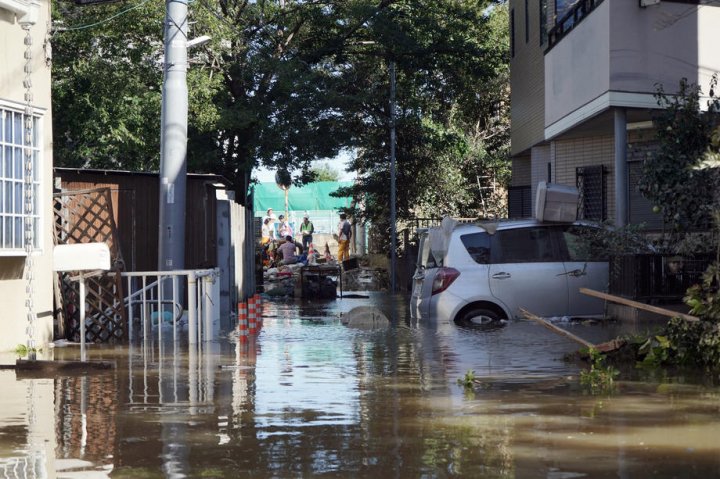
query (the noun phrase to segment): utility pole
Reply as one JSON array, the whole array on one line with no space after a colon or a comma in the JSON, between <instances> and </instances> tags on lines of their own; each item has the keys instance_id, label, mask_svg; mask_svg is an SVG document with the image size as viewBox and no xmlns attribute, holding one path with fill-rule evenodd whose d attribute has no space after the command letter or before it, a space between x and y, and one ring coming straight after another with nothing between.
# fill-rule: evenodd
<instances>
[{"instance_id":1,"label":"utility pole","mask_svg":"<svg viewBox=\"0 0 720 479\"><path fill-rule=\"evenodd\" d=\"M395 112L395 92L396 84L395 63L392 59L389 66L390 70L390 100L389 104L390 110L390 218L391 240L391 269L390 273L391 279L391 293L397 292L396 277L397 262L396 253L397 243L396 220L396 139Z\"/></svg>"},{"instance_id":2,"label":"utility pole","mask_svg":"<svg viewBox=\"0 0 720 479\"><path fill-rule=\"evenodd\" d=\"M185 212L186 206L186 170L188 92L186 80L187 66L187 0L166 0L166 10L164 42L164 74L162 90L160 172L158 266L159 271L184 269Z\"/></svg>"}]
</instances>

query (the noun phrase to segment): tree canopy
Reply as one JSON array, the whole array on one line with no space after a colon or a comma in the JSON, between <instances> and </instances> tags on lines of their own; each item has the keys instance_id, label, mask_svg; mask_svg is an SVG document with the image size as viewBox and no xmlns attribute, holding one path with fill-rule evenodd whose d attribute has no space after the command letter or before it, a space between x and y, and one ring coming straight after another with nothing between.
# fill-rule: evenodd
<instances>
[{"instance_id":1,"label":"tree canopy","mask_svg":"<svg viewBox=\"0 0 720 479\"><path fill-rule=\"evenodd\" d=\"M712 225L712 213L718 209L720 196L716 193L720 187L720 177L716 164L709 168L701 168L702 163L717 150L717 144L713 145L713 132L718 124L718 99L715 90L718 79L714 78L709 93L709 108L705 112L701 107L701 87L682 79L677 93L669 96L660 85L655 96L662 109L653 117L658 144L657 150L643 162L643 175L639 182L640 191L656 205L655 209L662 213L665 221L675 233L708 228Z\"/></svg>"},{"instance_id":2,"label":"tree canopy","mask_svg":"<svg viewBox=\"0 0 720 479\"><path fill-rule=\"evenodd\" d=\"M234 182L242 200L253 168L262 166L294 173L297 183L312 180L311 162L334 157L345 148L358 154L349 167L358 172L358 183L342 194L353 194L365 207L365 218L376 219L388 216L389 62L397 65L398 209L400 218L418 214L476 214L480 205L479 188L507 181L508 71L507 9L503 2L487 0L308 0L218 0L199 0L190 4L191 36L210 35L212 42L189 54L188 86L189 94L188 171L221 173ZM55 1L53 47L55 156L58 165L144 170L158 170L164 4L147 0L135 5L117 4L80 7Z\"/></svg>"}]
</instances>

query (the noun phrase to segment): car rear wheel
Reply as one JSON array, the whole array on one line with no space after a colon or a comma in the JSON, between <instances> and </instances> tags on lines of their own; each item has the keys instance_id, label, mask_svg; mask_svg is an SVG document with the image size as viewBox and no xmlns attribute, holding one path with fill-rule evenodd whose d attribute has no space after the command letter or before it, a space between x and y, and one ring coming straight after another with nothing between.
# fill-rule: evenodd
<instances>
[{"instance_id":1,"label":"car rear wheel","mask_svg":"<svg viewBox=\"0 0 720 479\"><path fill-rule=\"evenodd\" d=\"M462 314L456 321L461 326L483 329L495 329L504 325L504 319L497 313L493 310L481 307L477 307L469 310Z\"/></svg>"}]
</instances>

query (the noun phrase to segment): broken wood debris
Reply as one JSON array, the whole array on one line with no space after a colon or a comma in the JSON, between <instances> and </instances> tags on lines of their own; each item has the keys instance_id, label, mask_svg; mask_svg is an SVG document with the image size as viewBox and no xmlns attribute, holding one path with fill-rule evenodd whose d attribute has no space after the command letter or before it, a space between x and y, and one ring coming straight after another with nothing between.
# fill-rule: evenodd
<instances>
[{"instance_id":1,"label":"broken wood debris","mask_svg":"<svg viewBox=\"0 0 720 479\"><path fill-rule=\"evenodd\" d=\"M526 318L536 322L548 329L577 343L588 349L594 349L600 352L606 353L619 349L626 344L625 340L618 338L602 343L596 345L577 336L564 329L558 327L546 320L520 307L520 311L523 315Z\"/></svg>"},{"instance_id":2,"label":"broken wood debris","mask_svg":"<svg viewBox=\"0 0 720 479\"><path fill-rule=\"evenodd\" d=\"M687 321L693 322L701 320L698 317L671 310L635 301L618 296L609 294L586 288L580 288L579 291L584 294L616 303L621 304L639 309L669 317L679 317Z\"/></svg>"}]
</instances>

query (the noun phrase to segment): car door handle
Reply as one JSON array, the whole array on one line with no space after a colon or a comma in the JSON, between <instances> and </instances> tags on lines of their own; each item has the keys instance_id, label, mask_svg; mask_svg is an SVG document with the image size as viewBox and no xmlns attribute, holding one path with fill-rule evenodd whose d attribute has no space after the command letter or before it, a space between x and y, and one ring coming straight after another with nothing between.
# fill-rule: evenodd
<instances>
[{"instance_id":1,"label":"car door handle","mask_svg":"<svg viewBox=\"0 0 720 479\"><path fill-rule=\"evenodd\" d=\"M557 276L566 275L577 277L585 276L587 273L587 263L585 263L582 269L577 269L557 274Z\"/></svg>"},{"instance_id":2,"label":"car door handle","mask_svg":"<svg viewBox=\"0 0 720 479\"><path fill-rule=\"evenodd\" d=\"M421 273L417 273L419 274L415 274L413 277L414 280L421 280L425 279L425 274Z\"/></svg>"},{"instance_id":3,"label":"car door handle","mask_svg":"<svg viewBox=\"0 0 720 479\"><path fill-rule=\"evenodd\" d=\"M501 273L496 273L492 275L492 278L495 279L507 279L511 277L511 274L506 272L499 272Z\"/></svg>"},{"instance_id":4,"label":"car door handle","mask_svg":"<svg viewBox=\"0 0 720 479\"><path fill-rule=\"evenodd\" d=\"M560 273L556 276L566 275L575 277L579 277L584 276L588 273L583 269L576 269L564 273Z\"/></svg>"}]
</instances>

